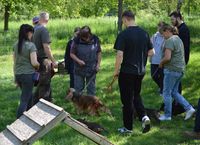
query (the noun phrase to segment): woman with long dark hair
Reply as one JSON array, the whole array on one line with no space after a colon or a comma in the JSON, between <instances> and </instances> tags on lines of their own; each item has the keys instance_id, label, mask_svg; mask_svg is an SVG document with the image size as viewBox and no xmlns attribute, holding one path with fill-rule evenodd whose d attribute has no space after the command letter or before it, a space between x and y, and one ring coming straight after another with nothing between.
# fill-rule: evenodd
<instances>
[{"instance_id":1,"label":"woman with long dark hair","mask_svg":"<svg viewBox=\"0 0 200 145\"><path fill-rule=\"evenodd\" d=\"M27 24L22 24L20 27L19 31L18 40L14 46L14 56L13 54L14 60L14 67L15 83L21 88L20 104L18 108L17 114L17 118L18 118L22 115L24 111L26 111L32 107L32 92L34 84L33 78L34 70L39 68L39 64L37 60L36 47L31 41L34 30L32 26Z\"/></svg>"}]
</instances>

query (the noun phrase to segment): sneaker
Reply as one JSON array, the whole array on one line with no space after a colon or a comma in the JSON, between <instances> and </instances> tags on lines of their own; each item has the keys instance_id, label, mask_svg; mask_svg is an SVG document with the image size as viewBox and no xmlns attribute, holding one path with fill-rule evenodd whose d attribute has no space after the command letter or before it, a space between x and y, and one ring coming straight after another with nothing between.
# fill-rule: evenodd
<instances>
[{"instance_id":1,"label":"sneaker","mask_svg":"<svg viewBox=\"0 0 200 145\"><path fill-rule=\"evenodd\" d=\"M171 119L171 117L167 117L163 114L164 115L160 115L159 120L162 121L170 121Z\"/></svg>"},{"instance_id":2,"label":"sneaker","mask_svg":"<svg viewBox=\"0 0 200 145\"><path fill-rule=\"evenodd\" d=\"M183 133L185 137L193 139L200 139L200 132L188 131L186 131Z\"/></svg>"},{"instance_id":3,"label":"sneaker","mask_svg":"<svg viewBox=\"0 0 200 145\"><path fill-rule=\"evenodd\" d=\"M150 131L150 120L148 116L144 116L142 119L142 133L146 133L146 132Z\"/></svg>"},{"instance_id":4,"label":"sneaker","mask_svg":"<svg viewBox=\"0 0 200 145\"><path fill-rule=\"evenodd\" d=\"M192 107L190 110L186 111L186 115L184 120L187 120L192 117L192 116L195 112L195 109Z\"/></svg>"},{"instance_id":5,"label":"sneaker","mask_svg":"<svg viewBox=\"0 0 200 145\"><path fill-rule=\"evenodd\" d=\"M132 130L128 130L127 128L123 127L121 128L119 128L118 131L123 134L126 133L132 133Z\"/></svg>"}]
</instances>

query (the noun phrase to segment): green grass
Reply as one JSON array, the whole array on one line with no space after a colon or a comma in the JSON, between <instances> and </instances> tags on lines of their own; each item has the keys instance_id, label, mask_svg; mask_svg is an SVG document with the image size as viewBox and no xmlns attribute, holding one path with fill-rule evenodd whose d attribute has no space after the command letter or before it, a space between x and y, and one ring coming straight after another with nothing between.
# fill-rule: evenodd
<instances>
[{"instance_id":1,"label":"green grass","mask_svg":"<svg viewBox=\"0 0 200 145\"><path fill-rule=\"evenodd\" d=\"M200 141L190 140L187 139L182 136L182 132L186 130L192 130L194 124L194 118L188 121L184 121L184 115L175 116L171 122L166 122L159 124L152 122L152 128L150 132L146 134L141 134L141 123L136 119L134 123L134 133L129 136L122 136L117 132L117 128L122 126L122 120L121 105L117 81L114 85L113 92L109 93L105 92L105 88L111 80L114 68L115 54L112 48L116 35L116 29L115 18L99 18L95 19L83 19L61 20L51 20L48 26L52 39L52 43L53 53L58 60L63 58L66 42L70 37L74 27L77 26L90 25L92 29L102 40L102 61L101 70L97 76L97 96L112 110L113 118L104 113L99 117L94 117L86 115L76 115L74 107L70 102L63 100L66 94L66 90L69 86L69 75L61 76L55 76L52 80L54 103L62 107L75 118L86 118L87 120L96 122L104 126L109 132L104 134L113 144L124 145L155 145L159 144L172 145L181 144L179 145L200 144ZM12 123L16 118L16 111L19 101L20 90L16 88L13 82L12 63L12 45L17 37L17 29L21 23L31 23L27 21L23 22L10 22L10 31L5 34L7 35L0 35L1 40L3 40L3 44L0 40L0 119L0 131L4 130L7 125ZM192 46L191 47L191 58L184 77L183 80L183 94L188 101L195 105L200 95L200 80L199 76L200 72L200 53L199 49L200 39L200 29L199 25L200 20L196 20L190 21L189 17L186 20L191 29ZM93 145L94 143L69 127L63 123L60 123L46 135L34 143L34 145ZM147 66L147 72L144 79L142 87L142 96L146 107L158 109L163 99L158 95L156 86L150 77L149 64ZM156 24L158 20L153 17L147 16L142 19L138 19L139 25L148 30L151 35L156 31ZM151 24L147 23L150 19Z\"/></svg>"}]
</instances>

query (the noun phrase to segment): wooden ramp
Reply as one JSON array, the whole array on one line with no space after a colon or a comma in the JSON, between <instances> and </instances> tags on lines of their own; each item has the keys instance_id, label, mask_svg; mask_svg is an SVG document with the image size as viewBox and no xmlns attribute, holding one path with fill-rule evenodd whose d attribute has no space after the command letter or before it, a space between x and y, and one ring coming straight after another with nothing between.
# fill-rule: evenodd
<instances>
[{"instance_id":1,"label":"wooden ramp","mask_svg":"<svg viewBox=\"0 0 200 145\"><path fill-rule=\"evenodd\" d=\"M110 142L104 137L94 132L81 123L71 117L70 116L67 112L65 112L63 108L57 106L43 99L39 99L41 100L34 106L29 110L26 112L18 119L10 125L8 125L6 129L0 133L0 145L30 145L41 137L43 136L60 122L62 121L71 127L98 144L107 145L112 145L112 143Z\"/></svg>"}]
</instances>

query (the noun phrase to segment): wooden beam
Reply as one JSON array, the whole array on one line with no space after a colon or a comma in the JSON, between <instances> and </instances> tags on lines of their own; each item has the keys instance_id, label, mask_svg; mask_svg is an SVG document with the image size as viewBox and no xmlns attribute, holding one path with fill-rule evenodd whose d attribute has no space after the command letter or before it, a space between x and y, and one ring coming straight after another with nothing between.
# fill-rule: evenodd
<instances>
[{"instance_id":1,"label":"wooden beam","mask_svg":"<svg viewBox=\"0 0 200 145\"><path fill-rule=\"evenodd\" d=\"M64 123L65 123L69 126L77 131L91 140L96 143L102 145L114 145L103 136L91 130L86 126L80 122L74 119L69 116L67 116L66 118L65 116Z\"/></svg>"}]
</instances>

